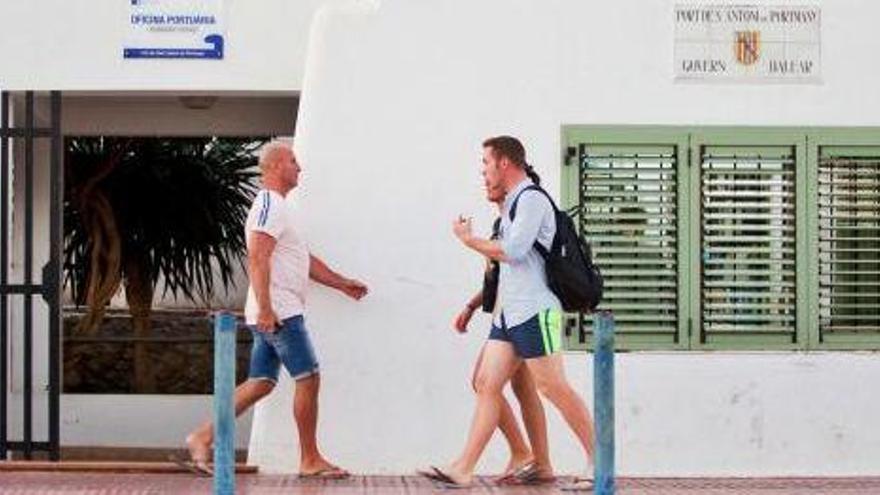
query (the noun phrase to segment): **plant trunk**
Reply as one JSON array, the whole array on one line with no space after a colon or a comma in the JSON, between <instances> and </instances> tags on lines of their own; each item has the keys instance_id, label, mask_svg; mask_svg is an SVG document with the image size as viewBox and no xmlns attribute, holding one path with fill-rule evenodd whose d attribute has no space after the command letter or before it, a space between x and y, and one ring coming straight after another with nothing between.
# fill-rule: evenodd
<instances>
[{"instance_id":1,"label":"plant trunk","mask_svg":"<svg viewBox=\"0 0 880 495\"><path fill-rule=\"evenodd\" d=\"M154 371L151 366L150 352L150 345L146 339L151 335L151 313L154 288L151 282L149 260L142 256L133 256L126 260L124 267L126 296L132 320L134 332L136 339L134 347L134 362L135 388L138 393L154 393L157 391Z\"/></svg>"},{"instance_id":2,"label":"plant trunk","mask_svg":"<svg viewBox=\"0 0 880 495\"><path fill-rule=\"evenodd\" d=\"M78 333L92 334L96 333L111 299L121 284L121 239L112 206L108 197L96 187L114 168L122 156L120 151L109 158L75 195L79 204L82 224L88 234L89 242L90 267L85 286L85 300L88 310L80 322L77 329Z\"/></svg>"},{"instance_id":3,"label":"plant trunk","mask_svg":"<svg viewBox=\"0 0 880 495\"><path fill-rule=\"evenodd\" d=\"M121 246L120 237L109 201L101 194L95 194L90 202L90 207L85 224L88 230L91 243L91 250L90 272L88 276L86 300L88 312L80 322L79 329L80 333L94 334L102 321L107 305L118 289L121 281L121 276L119 268L121 255Z\"/></svg>"}]
</instances>

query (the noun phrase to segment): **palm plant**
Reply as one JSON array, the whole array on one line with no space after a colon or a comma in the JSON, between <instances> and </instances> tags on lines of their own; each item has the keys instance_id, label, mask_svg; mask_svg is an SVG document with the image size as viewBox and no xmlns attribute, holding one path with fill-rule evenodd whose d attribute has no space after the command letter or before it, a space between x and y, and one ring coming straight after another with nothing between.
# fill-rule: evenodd
<instances>
[{"instance_id":1,"label":"palm plant","mask_svg":"<svg viewBox=\"0 0 880 495\"><path fill-rule=\"evenodd\" d=\"M85 305L88 309L77 330L83 333L94 333L100 324L109 300L123 286L137 338L149 335L151 308L157 285L161 280L166 291L194 302L208 303L215 292L215 277L219 277L224 291L233 286L235 269L241 266L245 249L243 226L255 189L254 152L265 139L74 137L66 141L65 237L64 279L77 305ZM147 366L146 346L139 340L135 347L135 379L138 390L149 391L154 388Z\"/></svg>"}]
</instances>

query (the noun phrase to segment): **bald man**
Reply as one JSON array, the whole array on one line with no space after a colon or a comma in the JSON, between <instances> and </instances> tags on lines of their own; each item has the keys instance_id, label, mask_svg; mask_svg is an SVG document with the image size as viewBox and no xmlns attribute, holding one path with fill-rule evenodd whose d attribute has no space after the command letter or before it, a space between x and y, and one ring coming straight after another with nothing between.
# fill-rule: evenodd
<instances>
[{"instance_id":1,"label":"bald man","mask_svg":"<svg viewBox=\"0 0 880 495\"><path fill-rule=\"evenodd\" d=\"M253 336L248 379L236 388L234 398L236 415L240 415L271 392L276 386L282 364L295 382L293 415L299 434L301 460L299 470L301 478L343 479L350 474L325 459L319 450L316 437L318 411L319 365L306 328L304 314L307 286L309 279L339 291L356 301L367 295L368 287L356 280L347 278L329 269L327 265L309 252L305 241L298 231L286 196L297 186L301 169L290 144L275 140L264 146L259 160L263 187L256 195L245 225L250 283L245 310L245 320ZM191 459L180 462L187 468L204 475L211 475L209 463L213 438L213 425L209 420L185 438Z\"/></svg>"}]
</instances>

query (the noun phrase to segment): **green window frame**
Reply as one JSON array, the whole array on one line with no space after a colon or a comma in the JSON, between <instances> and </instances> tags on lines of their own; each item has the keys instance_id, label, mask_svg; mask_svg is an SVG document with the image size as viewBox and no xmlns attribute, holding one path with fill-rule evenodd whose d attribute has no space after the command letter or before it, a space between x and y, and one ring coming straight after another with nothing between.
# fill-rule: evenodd
<instances>
[{"instance_id":1,"label":"green window frame","mask_svg":"<svg viewBox=\"0 0 880 495\"><path fill-rule=\"evenodd\" d=\"M646 127L645 126L563 126L562 204L579 212L576 223L592 245L595 259L606 277L606 295L601 307L615 312L618 347L625 350L880 350L880 128ZM591 348L592 316L571 314L566 316L565 347L569 351Z\"/></svg>"}]
</instances>

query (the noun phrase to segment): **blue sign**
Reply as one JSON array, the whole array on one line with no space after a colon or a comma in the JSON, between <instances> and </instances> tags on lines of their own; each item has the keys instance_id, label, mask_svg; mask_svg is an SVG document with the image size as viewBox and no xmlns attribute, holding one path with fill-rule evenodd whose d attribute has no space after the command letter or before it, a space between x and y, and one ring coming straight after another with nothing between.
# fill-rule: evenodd
<instances>
[{"instance_id":1,"label":"blue sign","mask_svg":"<svg viewBox=\"0 0 880 495\"><path fill-rule=\"evenodd\" d=\"M227 0L130 0L128 12L128 35L123 48L123 58L128 59L209 59L218 60L224 57L224 12Z\"/></svg>"}]
</instances>

